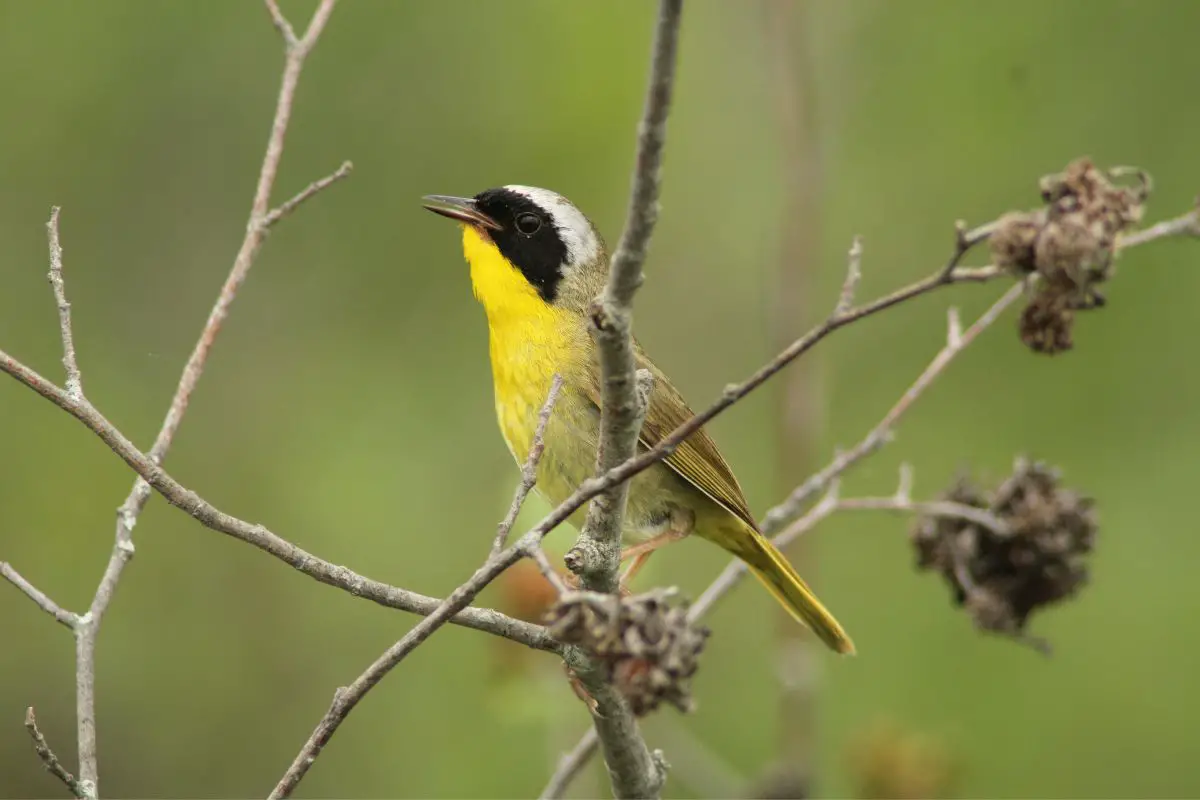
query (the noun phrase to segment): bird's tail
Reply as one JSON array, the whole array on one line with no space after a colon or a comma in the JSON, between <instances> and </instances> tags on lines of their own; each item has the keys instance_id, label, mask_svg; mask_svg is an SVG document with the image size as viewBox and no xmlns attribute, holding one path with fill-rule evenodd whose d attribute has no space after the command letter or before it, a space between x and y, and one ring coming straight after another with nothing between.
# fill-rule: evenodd
<instances>
[{"instance_id":1,"label":"bird's tail","mask_svg":"<svg viewBox=\"0 0 1200 800\"><path fill-rule=\"evenodd\" d=\"M855 654L855 648L851 639L833 616L817 598L780 551L764 535L756 534L741 540L738 554L754 574L795 619L809 628L829 647L840 654Z\"/></svg>"}]
</instances>

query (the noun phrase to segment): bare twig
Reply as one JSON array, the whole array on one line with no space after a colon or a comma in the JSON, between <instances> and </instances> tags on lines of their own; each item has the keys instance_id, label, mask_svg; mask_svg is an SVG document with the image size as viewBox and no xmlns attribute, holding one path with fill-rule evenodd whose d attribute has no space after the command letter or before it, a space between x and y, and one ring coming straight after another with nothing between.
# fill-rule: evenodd
<instances>
[{"instance_id":1,"label":"bare twig","mask_svg":"<svg viewBox=\"0 0 1200 800\"><path fill-rule=\"evenodd\" d=\"M537 476L537 467L543 454L545 445L544 441L545 431L563 384L562 377L556 374L553 378L545 401L539 413L535 431L527 458L522 468L520 482L514 494L514 498L506 515L499 525L493 547L493 553L499 552L505 546L508 536L529 493L535 487Z\"/></svg>"},{"instance_id":2,"label":"bare twig","mask_svg":"<svg viewBox=\"0 0 1200 800\"><path fill-rule=\"evenodd\" d=\"M541 800L557 800L564 797L567 789L598 749L599 739L595 728L591 727L584 734L574 748L560 759L554 773L540 794Z\"/></svg>"},{"instance_id":3,"label":"bare twig","mask_svg":"<svg viewBox=\"0 0 1200 800\"><path fill-rule=\"evenodd\" d=\"M267 0L268 10L285 41L286 57L275 113L250 212L246 233L233 265L182 374L163 423L148 456L157 465L166 457L204 368L216 338L270 228L277 221L309 197L349 173L348 163L332 176L316 183L275 212L268 212L270 199L281 158L297 84L305 60L323 30L337 0L323 0L313 15L303 39L299 41L273 0ZM77 628L77 716L81 781L92 787L98 786L94 701L94 652L99 627L124 569L135 552L132 531L150 495L150 487L139 478L117 512L115 545L88 612L81 616ZM51 218L51 250L57 249L57 209ZM69 355L67 391L71 393L71 369L74 364L73 348L67 347ZM63 314L64 346L68 345L69 316ZM65 302L59 294L61 281L55 285L61 313Z\"/></svg>"},{"instance_id":4,"label":"bare twig","mask_svg":"<svg viewBox=\"0 0 1200 800\"><path fill-rule=\"evenodd\" d=\"M863 252L862 240L860 236L855 236L848 254L846 274L835 311L835 315L847 313L853 306L856 291L861 278L861 263Z\"/></svg>"},{"instance_id":5,"label":"bare twig","mask_svg":"<svg viewBox=\"0 0 1200 800\"><path fill-rule=\"evenodd\" d=\"M413 650L466 606L493 580L527 553L530 544L538 544L527 535L511 547L490 556L468 581L457 588L431 613L423 619L402 638L386 651L351 684L336 691L332 704L282 778L269 796L272 800L289 797L306 774L325 745L358 702Z\"/></svg>"},{"instance_id":6,"label":"bare twig","mask_svg":"<svg viewBox=\"0 0 1200 800\"><path fill-rule=\"evenodd\" d=\"M824 468L807 479L782 503L770 510L763 518L762 529L767 534L774 534L816 494L832 487L843 473L887 442L895 425L948 364L1022 296L1024 286L1015 283L965 331L960 330L957 314L953 309L948 315L947 342L926 368L878 423L852 448L840 453ZM740 561L733 561L689 609L689 620L699 619L742 578L746 570ZM832 489L820 503L773 539L773 543L782 548L836 510L840 501Z\"/></svg>"},{"instance_id":7,"label":"bare twig","mask_svg":"<svg viewBox=\"0 0 1200 800\"><path fill-rule=\"evenodd\" d=\"M62 361L66 374L65 389L75 397L83 397L82 377L77 362L71 319L71 306L66 297L59 230L59 220L60 208L56 206L51 208L51 213L47 226L49 257L49 279L57 307L60 324L60 332L63 351Z\"/></svg>"},{"instance_id":8,"label":"bare twig","mask_svg":"<svg viewBox=\"0 0 1200 800\"><path fill-rule=\"evenodd\" d=\"M277 208L271 210L262 221L262 226L267 229L272 227L283 218L291 214L298 207L315 195L339 181L349 176L353 169L353 163L345 160L342 165L333 173L312 183L300 192Z\"/></svg>"},{"instance_id":9,"label":"bare twig","mask_svg":"<svg viewBox=\"0 0 1200 800\"><path fill-rule=\"evenodd\" d=\"M1002 274L996 267L965 269L958 266L966 251L986 238L996 226L994 222L969 231L960 223L956 228L956 248L945 266L934 275L863 305L844 310L842 304L846 285L852 283L851 274L859 265L851 252L842 294L832 316L790 346L743 384L728 387L722 399L684 424L659 445L582 487L538 525L557 524L558 515L568 515L586 499L605 480L626 480L668 454L692 432L839 327L950 283L987 281ZM853 449L838 454L829 465L803 482L785 501L767 512L760 526L765 534L774 534L820 491L828 491L822 500L772 541L781 548L810 529L835 510L839 502L835 485L839 475L884 444L897 421L952 359L1021 296L1025 287L1016 283L964 332L955 309L948 312L947 343L925 370L884 417ZM1183 235L1200 235L1200 213L1194 210L1121 238L1117 246L1122 249L1142 245L1160 239ZM560 797L595 751L595 733L590 729L560 762L542 797ZM696 621L706 613L746 575L745 564L734 558L689 608L689 620Z\"/></svg>"},{"instance_id":10,"label":"bare twig","mask_svg":"<svg viewBox=\"0 0 1200 800\"><path fill-rule=\"evenodd\" d=\"M1185 235L1195 237L1200 236L1200 208L1172 219L1163 221L1144 229L1119 237L1116 243L1117 249L1125 249L1141 245L1154 240Z\"/></svg>"},{"instance_id":11,"label":"bare twig","mask_svg":"<svg viewBox=\"0 0 1200 800\"><path fill-rule=\"evenodd\" d=\"M343 567L323 560L282 538L263 526L228 515L179 483L147 455L139 450L88 401L74 401L67 392L0 350L0 371L12 376L76 418L103 441L170 504L185 511L207 527L253 545L318 581L386 606L422 615L432 614L443 601L373 580ZM518 620L490 609L465 609L450 622L507 638L535 649L561 652L561 646L550 637L543 627Z\"/></svg>"},{"instance_id":12,"label":"bare twig","mask_svg":"<svg viewBox=\"0 0 1200 800\"><path fill-rule=\"evenodd\" d=\"M657 219L666 128L673 88L682 0L661 0L652 53L652 61L645 104L639 127L636 161L624 230L613 255L606 287L591 310L600 366L602 413L596 472L603 474L634 455L647 403L637 390L636 365L632 333L632 300L643 279L642 270ZM581 577L584 588L612 593L617 587L621 531L628 489L624 482L609 486L592 501L583 530L568 563Z\"/></svg>"},{"instance_id":13,"label":"bare twig","mask_svg":"<svg viewBox=\"0 0 1200 800\"><path fill-rule=\"evenodd\" d=\"M55 618L60 623L69 628L74 629L77 623L77 616L73 613L62 608L44 593L29 582L22 576L7 562L0 561L0 576L6 579L33 601L38 607Z\"/></svg>"},{"instance_id":14,"label":"bare twig","mask_svg":"<svg viewBox=\"0 0 1200 800\"><path fill-rule=\"evenodd\" d=\"M647 407L652 378L645 370L639 377L632 335L632 300L643 279L642 270L657 219L666 128L673 90L683 0L660 0L646 100L638 131L637 156L625 226L611 262L607 285L591 310L600 368L602 409L596 472L603 475L634 456ZM594 701L592 718L602 746L615 797L658 797L665 781L665 761L647 748L630 707L609 683L605 672L583 662L574 669ZM579 538L569 554L568 566L580 576L583 588L608 593L617 592L622 529L629 486L625 481L608 486L592 500Z\"/></svg>"},{"instance_id":15,"label":"bare twig","mask_svg":"<svg viewBox=\"0 0 1200 800\"><path fill-rule=\"evenodd\" d=\"M68 789L74 797L84 800L94 796L94 788L89 789L64 768L37 725L36 717L33 707L28 707L24 724L33 741L35 752L43 764L46 770L60 780Z\"/></svg>"},{"instance_id":16,"label":"bare twig","mask_svg":"<svg viewBox=\"0 0 1200 800\"><path fill-rule=\"evenodd\" d=\"M530 549L528 555L535 563L544 577L551 585L558 595L562 595L569 590L562 577L555 568L544 551L539 545Z\"/></svg>"},{"instance_id":17,"label":"bare twig","mask_svg":"<svg viewBox=\"0 0 1200 800\"><path fill-rule=\"evenodd\" d=\"M499 575L523 557L531 557L558 592L562 593L567 589L540 547L542 536L530 532L510 548L504 549L504 542L529 492L536 483L537 466L543 453L545 431L562 387L562 376L555 375L538 417L538 422L527 459L522 470L522 477L509 510L501 523L490 556L470 579L439 604L403 637L377 659L351 684L336 690L332 704L271 794L271 798L287 798L307 773L326 744L358 702L410 653L438 629L467 607L474 598Z\"/></svg>"}]
</instances>

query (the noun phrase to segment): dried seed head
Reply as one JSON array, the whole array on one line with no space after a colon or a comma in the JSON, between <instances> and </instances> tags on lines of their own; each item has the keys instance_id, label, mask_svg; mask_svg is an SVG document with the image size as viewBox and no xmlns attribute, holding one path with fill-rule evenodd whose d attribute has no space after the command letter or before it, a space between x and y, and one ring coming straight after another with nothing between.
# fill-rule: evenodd
<instances>
[{"instance_id":1,"label":"dried seed head","mask_svg":"<svg viewBox=\"0 0 1200 800\"><path fill-rule=\"evenodd\" d=\"M1118 235L1141 219L1150 189L1150 177L1144 172L1120 167L1103 174L1089 159L1083 158L1070 163L1062 173L1043 177L1039 183L1045 207L1036 211L1013 213L1003 216L989 241L996 264L1022 277L1036 272L1040 278L1019 326L1022 340L1036 352L1055 353L1070 348L1074 311L1098 308L1105 303L1096 286L1111 278ZM1136 186L1118 186L1110 179L1131 174L1139 179Z\"/></svg>"},{"instance_id":2,"label":"dried seed head","mask_svg":"<svg viewBox=\"0 0 1200 800\"><path fill-rule=\"evenodd\" d=\"M670 603L671 590L659 590L638 595L621 597L585 592L568 592L547 612L546 623L552 635L560 641L582 647L600 659L607 667L610 679L629 702L635 714L644 716L665 700L684 712L692 710L690 680L698 666L698 658L710 633L707 628L688 623L686 605Z\"/></svg>"},{"instance_id":3,"label":"dried seed head","mask_svg":"<svg viewBox=\"0 0 1200 800\"><path fill-rule=\"evenodd\" d=\"M985 493L962 479L944 495L946 500L986 510L998 521L995 529L958 518L924 515L918 518L909 534L917 553L917 568L938 571L952 588L955 603L964 606L981 629L1019 636L1033 611L1073 595L1088 580L1086 558L1093 548L1098 526L1092 500L1061 486L1058 472L1040 463L1031 463L1019 458L1011 476L993 492Z\"/></svg>"},{"instance_id":4,"label":"dried seed head","mask_svg":"<svg viewBox=\"0 0 1200 800\"><path fill-rule=\"evenodd\" d=\"M995 264L1020 276L1030 274L1036 269L1035 248L1038 236L1045 224L1045 211L1033 212L1011 212L1001 217L996 228L989 238L989 242Z\"/></svg>"},{"instance_id":5,"label":"dried seed head","mask_svg":"<svg viewBox=\"0 0 1200 800\"><path fill-rule=\"evenodd\" d=\"M1035 293L1021 314L1019 325L1019 331L1022 342L1032 350L1039 353L1053 354L1071 349L1073 342L1071 334L1075 316L1074 309L1070 307L1064 295L1043 291Z\"/></svg>"}]
</instances>

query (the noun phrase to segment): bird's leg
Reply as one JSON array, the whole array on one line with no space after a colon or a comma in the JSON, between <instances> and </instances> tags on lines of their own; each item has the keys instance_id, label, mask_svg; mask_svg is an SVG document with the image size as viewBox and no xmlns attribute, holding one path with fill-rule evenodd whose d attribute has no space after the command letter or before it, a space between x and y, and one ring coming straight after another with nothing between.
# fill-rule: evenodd
<instances>
[{"instance_id":1,"label":"bird's leg","mask_svg":"<svg viewBox=\"0 0 1200 800\"><path fill-rule=\"evenodd\" d=\"M631 560L620 580L620 586L624 593L628 584L638 573L652 554L659 548L682 539L692 532L695 520L694 513L689 510L673 509L670 514L666 529L647 540L623 550L620 556L621 561Z\"/></svg>"}]
</instances>

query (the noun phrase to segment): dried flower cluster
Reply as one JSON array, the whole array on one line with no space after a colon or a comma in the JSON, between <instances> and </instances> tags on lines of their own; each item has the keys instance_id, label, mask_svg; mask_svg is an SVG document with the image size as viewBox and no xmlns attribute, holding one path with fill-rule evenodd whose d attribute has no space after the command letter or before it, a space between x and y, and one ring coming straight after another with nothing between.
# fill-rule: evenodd
<instances>
[{"instance_id":1,"label":"dried flower cluster","mask_svg":"<svg viewBox=\"0 0 1200 800\"><path fill-rule=\"evenodd\" d=\"M592 653L607 666L611 680L626 698L637 716L649 713L665 701L686 712L693 708L689 682L698 667L698 658L710 633L707 628L688 623L686 606L670 603L672 590L658 590L642 594L622 597L585 592L567 592L547 614L546 623L552 635L564 643L581 646Z\"/></svg>"},{"instance_id":2,"label":"dried flower cluster","mask_svg":"<svg viewBox=\"0 0 1200 800\"><path fill-rule=\"evenodd\" d=\"M1151 185L1147 173L1122 167L1103 173L1086 157L1069 164L1063 173L1044 177L1039 182L1045 207L1030 212L1013 212L1002 217L989 242L996 264L1023 277L1036 273L1040 278L1019 322L1022 341L1034 351L1052 354L1072 348L1072 328L1076 311L1092 309L1104 305L1105 299L1095 287L1111 277L1118 235L1141 219ZM1132 174L1139 180L1133 187L1114 185L1110 179Z\"/></svg>"},{"instance_id":3,"label":"dried flower cluster","mask_svg":"<svg viewBox=\"0 0 1200 800\"><path fill-rule=\"evenodd\" d=\"M962 479L945 496L946 500L987 510L997 521L996 530L964 519L945 516L920 516L909 534L917 552L917 568L939 571L953 590L955 602L964 605L981 629L1019 635L1032 611L1073 595L1087 580L1086 556L1092 551L1098 526L1092 500L1060 485L1059 473L1045 465L1018 459L1013 474L989 495Z\"/></svg>"}]
</instances>

